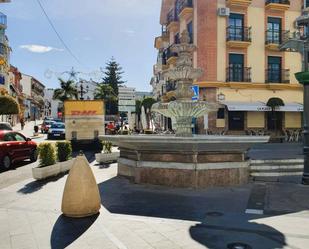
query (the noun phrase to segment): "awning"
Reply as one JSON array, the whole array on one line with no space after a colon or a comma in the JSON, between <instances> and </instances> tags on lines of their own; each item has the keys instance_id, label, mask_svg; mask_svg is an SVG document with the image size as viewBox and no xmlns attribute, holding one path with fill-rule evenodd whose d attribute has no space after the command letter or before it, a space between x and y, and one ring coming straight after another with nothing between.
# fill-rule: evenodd
<instances>
[{"instance_id":1,"label":"awning","mask_svg":"<svg viewBox=\"0 0 309 249\"><path fill-rule=\"evenodd\" d=\"M271 108L266 105L266 103L260 102L246 102L222 101L220 103L226 106L229 111L243 111L262 112L266 112L271 111ZM285 106L279 107L275 110L277 111L284 112L302 112L303 110L303 105L298 103L286 103Z\"/></svg>"}]
</instances>

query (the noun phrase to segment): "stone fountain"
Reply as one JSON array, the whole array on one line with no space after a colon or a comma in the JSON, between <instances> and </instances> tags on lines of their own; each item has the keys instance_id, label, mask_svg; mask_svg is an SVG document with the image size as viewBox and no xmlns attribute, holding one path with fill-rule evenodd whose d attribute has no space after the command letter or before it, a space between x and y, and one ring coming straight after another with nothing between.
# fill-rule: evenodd
<instances>
[{"instance_id":1,"label":"stone fountain","mask_svg":"<svg viewBox=\"0 0 309 249\"><path fill-rule=\"evenodd\" d=\"M178 54L178 56L175 67L164 72L165 77L176 82L176 100L168 103L157 103L152 107L152 111L157 112L167 117L176 119L176 137L192 137L192 118L197 118L209 113L209 112L213 112L218 110L219 105L215 103L208 103L204 101L192 101L193 94L192 87L194 80L200 78L203 74L203 70L199 69L193 68L192 56L194 51L196 50L196 46L190 43L190 39L188 31L184 30L180 39L180 44L176 44L171 47L171 51Z\"/></svg>"},{"instance_id":2,"label":"stone fountain","mask_svg":"<svg viewBox=\"0 0 309 249\"><path fill-rule=\"evenodd\" d=\"M202 70L193 68L192 55L196 48L193 44L189 44L189 40L188 31L183 31L181 39L181 43L173 46L172 51L178 53L178 58L175 67L170 69L165 72L165 76L176 81L177 86L176 91L176 100L168 103L156 103L151 110L176 119L176 136L172 135L139 135L117 136L101 136L101 140L108 140L119 146L120 154L118 161L118 175L126 177L136 183L147 184L153 184L177 187L187 187L202 188L212 186L230 186L247 183L249 179L249 163L245 155L246 151L253 145L257 143L267 143L270 137L254 136L218 136L192 135L192 130L191 126L193 117L199 117L213 111L217 111L219 105L216 103L210 103L202 101L192 101L193 92L191 89L194 79L199 78L203 74Z\"/></svg>"}]
</instances>

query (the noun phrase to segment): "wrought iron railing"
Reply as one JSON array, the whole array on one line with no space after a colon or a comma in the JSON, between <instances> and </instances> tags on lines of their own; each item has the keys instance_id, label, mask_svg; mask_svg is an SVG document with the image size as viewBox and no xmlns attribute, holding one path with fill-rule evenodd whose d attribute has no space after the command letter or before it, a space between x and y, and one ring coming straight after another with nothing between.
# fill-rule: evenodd
<instances>
[{"instance_id":1,"label":"wrought iron railing","mask_svg":"<svg viewBox=\"0 0 309 249\"><path fill-rule=\"evenodd\" d=\"M290 83L290 70L288 69L281 69L283 70L275 69L266 69L266 74L265 72L266 83Z\"/></svg>"},{"instance_id":2,"label":"wrought iron railing","mask_svg":"<svg viewBox=\"0 0 309 249\"><path fill-rule=\"evenodd\" d=\"M175 9L173 9L168 13L167 18L167 25L168 25L173 22L177 22L179 19L178 20L178 15L176 15Z\"/></svg>"},{"instance_id":3,"label":"wrought iron railing","mask_svg":"<svg viewBox=\"0 0 309 249\"><path fill-rule=\"evenodd\" d=\"M226 37L227 41L242 41L251 42L251 27L232 26L228 26L226 30Z\"/></svg>"},{"instance_id":4,"label":"wrought iron railing","mask_svg":"<svg viewBox=\"0 0 309 249\"><path fill-rule=\"evenodd\" d=\"M234 65L230 65L226 70L226 81L229 82L251 82L251 67L244 67L240 65L236 64Z\"/></svg>"},{"instance_id":5,"label":"wrought iron railing","mask_svg":"<svg viewBox=\"0 0 309 249\"><path fill-rule=\"evenodd\" d=\"M166 92L175 91L176 89L176 82L172 81L168 81L166 84L165 88Z\"/></svg>"},{"instance_id":6,"label":"wrought iron railing","mask_svg":"<svg viewBox=\"0 0 309 249\"><path fill-rule=\"evenodd\" d=\"M290 5L290 1L288 0L266 0L265 4L267 5L273 3L283 4Z\"/></svg>"},{"instance_id":7,"label":"wrought iron railing","mask_svg":"<svg viewBox=\"0 0 309 249\"><path fill-rule=\"evenodd\" d=\"M193 6L193 0L177 0L176 3L175 10L176 8L176 14L179 15L182 11L184 9L190 7L188 8L192 8Z\"/></svg>"},{"instance_id":8,"label":"wrought iron railing","mask_svg":"<svg viewBox=\"0 0 309 249\"><path fill-rule=\"evenodd\" d=\"M265 36L266 40L265 41L266 44L282 44L283 40L285 39L285 35L286 35L288 31L282 30L278 30L268 29L267 31L266 29Z\"/></svg>"}]
</instances>

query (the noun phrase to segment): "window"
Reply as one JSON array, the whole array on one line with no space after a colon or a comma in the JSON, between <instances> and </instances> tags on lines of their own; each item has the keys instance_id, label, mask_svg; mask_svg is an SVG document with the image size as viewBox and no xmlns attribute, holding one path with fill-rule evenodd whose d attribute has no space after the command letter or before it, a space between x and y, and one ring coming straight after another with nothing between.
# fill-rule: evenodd
<instances>
[{"instance_id":1,"label":"window","mask_svg":"<svg viewBox=\"0 0 309 249\"><path fill-rule=\"evenodd\" d=\"M193 35L193 22L192 21L187 24L187 28L190 38L190 43L193 43L193 38L194 40Z\"/></svg>"},{"instance_id":2,"label":"window","mask_svg":"<svg viewBox=\"0 0 309 249\"><path fill-rule=\"evenodd\" d=\"M219 108L217 114L217 119L225 119L225 108Z\"/></svg>"},{"instance_id":3,"label":"window","mask_svg":"<svg viewBox=\"0 0 309 249\"><path fill-rule=\"evenodd\" d=\"M229 61L228 76L229 80L228 81L238 82L242 82L244 79L244 55L240 54L229 54Z\"/></svg>"},{"instance_id":4,"label":"window","mask_svg":"<svg viewBox=\"0 0 309 249\"><path fill-rule=\"evenodd\" d=\"M266 42L269 43L280 44L281 42L281 35L282 31L281 18L268 17L267 29Z\"/></svg>"},{"instance_id":5,"label":"window","mask_svg":"<svg viewBox=\"0 0 309 249\"><path fill-rule=\"evenodd\" d=\"M228 40L234 40L243 41L244 39L244 15L242 14L237 14L231 13L229 17L229 25Z\"/></svg>"},{"instance_id":6,"label":"window","mask_svg":"<svg viewBox=\"0 0 309 249\"><path fill-rule=\"evenodd\" d=\"M174 37L174 42L175 44L179 44L180 42L180 36L178 32Z\"/></svg>"},{"instance_id":7,"label":"window","mask_svg":"<svg viewBox=\"0 0 309 249\"><path fill-rule=\"evenodd\" d=\"M5 134L4 139L4 141L16 141L16 139L14 135L15 134L10 133L6 133L8 134Z\"/></svg>"},{"instance_id":8,"label":"window","mask_svg":"<svg viewBox=\"0 0 309 249\"><path fill-rule=\"evenodd\" d=\"M15 138L16 141L25 142L26 140L23 136L17 133L14 134Z\"/></svg>"},{"instance_id":9,"label":"window","mask_svg":"<svg viewBox=\"0 0 309 249\"><path fill-rule=\"evenodd\" d=\"M269 56L268 59L268 64L267 77L267 81L269 82L278 83L282 82L281 75L282 77L282 61L281 57Z\"/></svg>"}]
</instances>

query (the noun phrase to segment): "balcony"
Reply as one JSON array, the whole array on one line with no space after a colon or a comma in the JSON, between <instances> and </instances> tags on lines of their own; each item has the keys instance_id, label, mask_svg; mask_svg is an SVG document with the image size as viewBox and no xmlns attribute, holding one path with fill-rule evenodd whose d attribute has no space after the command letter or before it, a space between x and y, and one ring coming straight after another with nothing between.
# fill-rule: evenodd
<instances>
[{"instance_id":1,"label":"balcony","mask_svg":"<svg viewBox=\"0 0 309 249\"><path fill-rule=\"evenodd\" d=\"M252 0L226 0L226 2L227 6L232 7L243 7L247 8L252 2Z\"/></svg>"},{"instance_id":2,"label":"balcony","mask_svg":"<svg viewBox=\"0 0 309 249\"><path fill-rule=\"evenodd\" d=\"M179 30L179 25L180 27L178 15L176 15L176 11L173 9L168 13L167 18L167 30L170 31L175 32Z\"/></svg>"},{"instance_id":3,"label":"balcony","mask_svg":"<svg viewBox=\"0 0 309 249\"><path fill-rule=\"evenodd\" d=\"M7 54L7 47L3 44L0 43L0 59L3 58L7 59L6 58Z\"/></svg>"},{"instance_id":4,"label":"balcony","mask_svg":"<svg viewBox=\"0 0 309 249\"><path fill-rule=\"evenodd\" d=\"M156 37L155 40L155 48L160 49L164 47L164 44L169 42L169 34L165 26L164 27L163 25L162 30L161 36Z\"/></svg>"},{"instance_id":5,"label":"balcony","mask_svg":"<svg viewBox=\"0 0 309 249\"><path fill-rule=\"evenodd\" d=\"M244 27L229 26L226 30L226 34L227 46L233 48L247 48L251 43L251 27Z\"/></svg>"},{"instance_id":6,"label":"balcony","mask_svg":"<svg viewBox=\"0 0 309 249\"><path fill-rule=\"evenodd\" d=\"M226 81L229 82L251 82L251 68L249 67L241 67L243 66L236 64L238 65L229 65L231 66L226 69Z\"/></svg>"},{"instance_id":7,"label":"balcony","mask_svg":"<svg viewBox=\"0 0 309 249\"><path fill-rule=\"evenodd\" d=\"M165 86L166 93L173 91L177 90L176 89L176 82L172 81L168 81Z\"/></svg>"},{"instance_id":8,"label":"balcony","mask_svg":"<svg viewBox=\"0 0 309 249\"><path fill-rule=\"evenodd\" d=\"M265 82L268 83L286 83L286 84L290 83L290 70L288 69L278 70L280 69L266 69L265 76Z\"/></svg>"},{"instance_id":9,"label":"balcony","mask_svg":"<svg viewBox=\"0 0 309 249\"><path fill-rule=\"evenodd\" d=\"M290 1L288 0L266 0L265 4L265 8L268 10L283 11L285 11L289 9L290 7Z\"/></svg>"},{"instance_id":10,"label":"balcony","mask_svg":"<svg viewBox=\"0 0 309 249\"><path fill-rule=\"evenodd\" d=\"M265 41L265 45L268 50L277 51L281 50L280 49L280 46L285 38L286 34L290 32L289 31L279 30L267 30L265 33L266 40Z\"/></svg>"},{"instance_id":11,"label":"balcony","mask_svg":"<svg viewBox=\"0 0 309 249\"><path fill-rule=\"evenodd\" d=\"M5 77L2 75L0 75L0 85L5 85Z\"/></svg>"},{"instance_id":12,"label":"balcony","mask_svg":"<svg viewBox=\"0 0 309 249\"><path fill-rule=\"evenodd\" d=\"M0 12L0 28L5 29L7 28L7 16L4 14Z\"/></svg>"},{"instance_id":13,"label":"balcony","mask_svg":"<svg viewBox=\"0 0 309 249\"><path fill-rule=\"evenodd\" d=\"M171 46L167 48L166 51L166 61L167 65L175 65L176 63L176 62L178 55L177 53L171 51Z\"/></svg>"},{"instance_id":14,"label":"balcony","mask_svg":"<svg viewBox=\"0 0 309 249\"><path fill-rule=\"evenodd\" d=\"M180 19L184 19L186 20L190 19L193 15L193 0L179 0L177 3L176 7L177 11L177 15L178 15Z\"/></svg>"}]
</instances>

